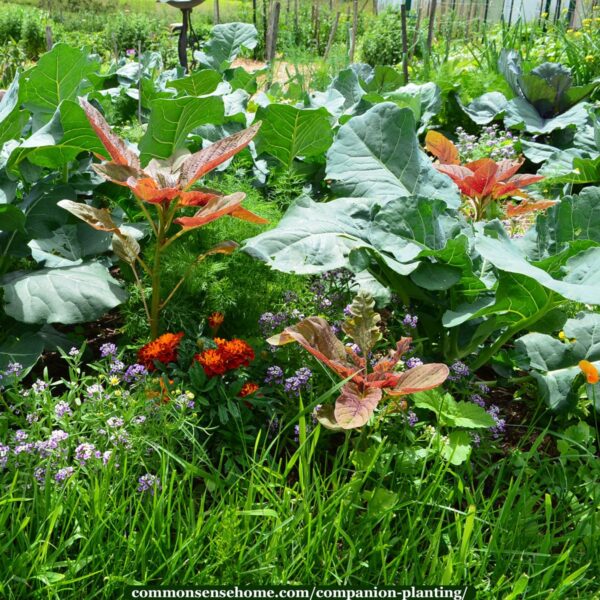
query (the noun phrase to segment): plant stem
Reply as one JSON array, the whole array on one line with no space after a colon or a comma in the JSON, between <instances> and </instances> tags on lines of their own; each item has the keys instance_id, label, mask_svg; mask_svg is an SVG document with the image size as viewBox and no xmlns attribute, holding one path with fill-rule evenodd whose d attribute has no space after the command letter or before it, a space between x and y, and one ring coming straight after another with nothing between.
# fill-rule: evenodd
<instances>
[{"instance_id":1,"label":"plant stem","mask_svg":"<svg viewBox=\"0 0 600 600\"><path fill-rule=\"evenodd\" d=\"M164 216L162 207L157 207L159 220L156 230L156 245L151 279L152 283L152 294L150 310L150 320L151 338L154 339L158 338L160 313L161 305L160 300L161 292L160 288L161 280L160 274L161 257L161 253L163 249L163 245L165 232L164 223Z\"/></svg>"}]
</instances>

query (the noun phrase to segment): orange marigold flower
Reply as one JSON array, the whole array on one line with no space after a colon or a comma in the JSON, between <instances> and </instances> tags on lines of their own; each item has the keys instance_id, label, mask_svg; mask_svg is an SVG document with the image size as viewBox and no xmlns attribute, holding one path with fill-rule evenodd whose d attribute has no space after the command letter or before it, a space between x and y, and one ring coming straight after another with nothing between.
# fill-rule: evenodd
<instances>
[{"instance_id":1,"label":"orange marigold flower","mask_svg":"<svg viewBox=\"0 0 600 600\"><path fill-rule=\"evenodd\" d=\"M208 349L199 354L196 354L194 358L201 364L207 376L212 377L217 375L221 375L228 371L228 367L225 358L219 349Z\"/></svg>"},{"instance_id":2,"label":"orange marigold flower","mask_svg":"<svg viewBox=\"0 0 600 600\"><path fill-rule=\"evenodd\" d=\"M241 390L238 395L240 397L245 397L255 393L259 388L259 385L253 382L245 382Z\"/></svg>"},{"instance_id":3,"label":"orange marigold flower","mask_svg":"<svg viewBox=\"0 0 600 600\"><path fill-rule=\"evenodd\" d=\"M154 362L157 361L166 364L177 361L177 349L185 333L181 332L176 334L168 333L162 335L156 339L143 346L138 352L138 362L144 365L148 371L155 371L155 366Z\"/></svg>"},{"instance_id":4,"label":"orange marigold flower","mask_svg":"<svg viewBox=\"0 0 600 600\"><path fill-rule=\"evenodd\" d=\"M588 384L597 384L600 380L600 376L598 370L593 363L586 360L581 360L579 363L579 367L585 376Z\"/></svg>"},{"instance_id":5,"label":"orange marigold flower","mask_svg":"<svg viewBox=\"0 0 600 600\"><path fill-rule=\"evenodd\" d=\"M225 357L228 365L229 369L236 369L242 366L248 366L255 357L252 347L244 341L240 339L234 339L226 341L218 347L219 349Z\"/></svg>"},{"instance_id":6,"label":"orange marigold flower","mask_svg":"<svg viewBox=\"0 0 600 600\"><path fill-rule=\"evenodd\" d=\"M213 312L208 318L208 323L210 328L214 330L218 329L224 321L224 317L223 313L219 312Z\"/></svg>"},{"instance_id":7,"label":"orange marigold flower","mask_svg":"<svg viewBox=\"0 0 600 600\"><path fill-rule=\"evenodd\" d=\"M244 341L240 339L227 340L220 338L213 338L217 348L205 350L201 353L196 355L195 359L202 365L207 376L212 377L216 375L223 375L225 372L236 369L242 366L248 366L255 356L252 347Z\"/></svg>"}]
</instances>

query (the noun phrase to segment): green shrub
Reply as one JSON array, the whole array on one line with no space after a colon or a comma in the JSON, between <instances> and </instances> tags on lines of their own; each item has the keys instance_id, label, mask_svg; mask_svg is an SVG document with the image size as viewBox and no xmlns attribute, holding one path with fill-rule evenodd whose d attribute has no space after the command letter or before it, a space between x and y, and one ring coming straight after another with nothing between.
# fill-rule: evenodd
<instances>
[{"instance_id":1,"label":"green shrub","mask_svg":"<svg viewBox=\"0 0 600 600\"><path fill-rule=\"evenodd\" d=\"M25 10L18 8L10 8L0 13L0 45L5 46L9 45L11 41L18 43L28 59L36 59L45 49L45 37L44 28L40 20L40 15L39 11Z\"/></svg>"},{"instance_id":2,"label":"green shrub","mask_svg":"<svg viewBox=\"0 0 600 600\"><path fill-rule=\"evenodd\" d=\"M154 19L149 19L146 15L117 13L110 20L104 33L105 40L105 44L112 49L122 53L129 49L137 49L140 42L143 51L150 49L155 49L156 45L161 33L166 29L161 21Z\"/></svg>"},{"instance_id":3,"label":"green shrub","mask_svg":"<svg viewBox=\"0 0 600 600\"><path fill-rule=\"evenodd\" d=\"M375 20L371 21L370 26L362 38L362 57L363 61L373 66L378 65L394 65L400 63L402 59L402 44L400 11L389 9L381 13ZM415 41L414 54L418 55L420 39L414 39L414 24L411 19L408 23L408 37L409 47ZM423 27L423 23L421 23L420 31Z\"/></svg>"},{"instance_id":4,"label":"green shrub","mask_svg":"<svg viewBox=\"0 0 600 600\"><path fill-rule=\"evenodd\" d=\"M41 23L38 16L32 13L28 12L23 15L21 24L20 39L21 45L24 50L27 57L31 59L35 59L46 50L46 41L44 28Z\"/></svg>"}]
</instances>

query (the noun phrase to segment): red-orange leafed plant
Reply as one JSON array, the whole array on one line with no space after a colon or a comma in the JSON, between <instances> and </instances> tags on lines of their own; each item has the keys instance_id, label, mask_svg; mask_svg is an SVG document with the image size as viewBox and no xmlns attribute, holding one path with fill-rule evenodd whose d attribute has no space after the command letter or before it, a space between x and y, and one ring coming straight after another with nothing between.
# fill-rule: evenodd
<instances>
[{"instance_id":1,"label":"red-orange leafed plant","mask_svg":"<svg viewBox=\"0 0 600 600\"><path fill-rule=\"evenodd\" d=\"M548 208L553 205L555 201L531 201L522 188L542 180L543 176L528 174L516 174L523 164L524 160L504 160L497 162L489 158L484 158L461 165L458 148L440 132L428 131L425 141L426 149L440 161L433 164L437 170L449 176L457 185L469 204L469 214L476 220L506 216L513 217ZM499 201L517 197L523 199L519 204L502 207Z\"/></svg>"},{"instance_id":2,"label":"red-orange leafed plant","mask_svg":"<svg viewBox=\"0 0 600 600\"><path fill-rule=\"evenodd\" d=\"M125 142L114 133L102 115L86 100L81 98L80 103L92 127L100 139L110 160L93 166L96 171L111 182L130 188L157 239L150 262L143 260L136 240L122 232L113 221L108 211L65 200L58 204L97 229L113 233L113 249L118 256L130 264L142 293L145 308L150 324L152 340L158 337L161 311L173 296L197 262L212 254L230 254L238 246L235 242L223 242L197 258L164 300L161 294L161 256L170 244L187 232L227 215L262 225L268 221L241 207L246 194L239 193L223 196L212 190L195 190L191 188L199 179L246 147L257 133L261 124L256 124L193 154L186 150L180 151L167 160L153 159L143 168L139 157ZM146 303L142 285L136 270L137 262L151 279L152 291L150 306ZM181 208L198 207L192 216L178 215ZM172 234L172 225L180 225L180 229ZM150 212L149 207L154 207L154 214Z\"/></svg>"},{"instance_id":3,"label":"red-orange leafed plant","mask_svg":"<svg viewBox=\"0 0 600 600\"><path fill-rule=\"evenodd\" d=\"M371 369L368 359L370 352L382 335L377 324L381 318L374 311L374 302L368 295L360 293L350 307L351 316L344 323L343 330L360 347L360 355L344 345L334 334L331 327L325 319L318 317L309 317L267 340L271 345L282 345L292 342L297 342L320 361L344 379L348 379L334 405L321 406L317 411L316 416L320 423L329 429L350 429L360 427L366 424L385 395L395 397L435 388L445 381L450 371L445 364L426 364L404 371L399 371L395 368L409 347L412 338L402 338L397 344L396 348L378 360Z\"/></svg>"}]
</instances>

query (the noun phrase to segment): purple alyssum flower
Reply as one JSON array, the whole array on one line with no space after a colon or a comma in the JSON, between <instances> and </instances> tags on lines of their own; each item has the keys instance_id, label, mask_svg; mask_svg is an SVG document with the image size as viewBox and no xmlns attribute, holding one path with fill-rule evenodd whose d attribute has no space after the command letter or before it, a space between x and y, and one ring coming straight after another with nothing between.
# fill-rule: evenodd
<instances>
[{"instance_id":1,"label":"purple alyssum flower","mask_svg":"<svg viewBox=\"0 0 600 600\"><path fill-rule=\"evenodd\" d=\"M407 416L407 420L410 427L414 427L414 426L419 420L417 415L413 411L409 411Z\"/></svg>"},{"instance_id":2,"label":"purple alyssum flower","mask_svg":"<svg viewBox=\"0 0 600 600\"><path fill-rule=\"evenodd\" d=\"M79 461L80 465L84 465L94 456L96 449L95 445L92 443L81 443L75 450L75 459Z\"/></svg>"},{"instance_id":3,"label":"purple alyssum flower","mask_svg":"<svg viewBox=\"0 0 600 600\"><path fill-rule=\"evenodd\" d=\"M469 376L470 372L469 368L466 364L461 361L457 360L450 367L451 375L447 378L452 381L456 381L464 377Z\"/></svg>"},{"instance_id":4,"label":"purple alyssum flower","mask_svg":"<svg viewBox=\"0 0 600 600\"><path fill-rule=\"evenodd\" d=\"M103 358L115 356L118 351L117 347L114 343L105 343L100 346L100 353Z\"/></svg>"},{"instance_id":5,"label":"purple alyssum flower","mask_svg":"<svg viewBox=\"0 0 600 600\"><path fill-rule=\"evenodd\" d=\"M60 401L55 405L54 410L55 415L57 418L61 418L65 416L72 416L73 413L69 405L66 401Z\"/></svg>"},{"instance_id":6,"label":"purple alyssum flower","mask_svg":"<svg viewBox=\"0 0 600 600\"><path fill-rule=\"evenodd\" d=\"M128 367L125 372L123 376L123 380L127 383L132 383L137 382L144 378L148 373L148 372L144 365L138 364L137 363Z\"/></svg>"},{"instance_id":7,"label":"purple alyssum flower","mask_svg":"<svg viewBox=\"0 0 600 600\"><path fill-rule=\"evenodd\" d=\"M154 495L155 491L161 489L161 482L159 478L155 475L147 473L138 479L138 484L137 491L141 493L149 492L152 495Z\"/></svg>"},{"instance_id":8,"label":"purple alyssum flower","mask_svg":"<svg viewBox=\"0 0 600 600\"><path fill-rule=\"evenodd\" d=\"M66 467L62 468L56 473L54 478L56 482L61 483L63 482L72 476L74 472L74 468L69 466L70 467Z\"/></svg>"},{"instance_id":9,"label":"purple alyssum flower","mask_svg":"<svg viewBox=\"0 0 600 600\"><path fill-rule=\"evenodd\" d=\"M1 443L0 444L0 469L4 469L6 466L10 452L10 447Z\"/></svg>"},{"instance_id":10,"label":"purple alyssum flower","mask_svg":"<svg viewBox=\"0 0 600 600\"><path fill-rule=\"evenodd\" d=\"M473 394L471 397L471 401L483 408L487 407L485 401L481 395L477 394Z\"/></svg>"},{"instance_id":11,"label":"purple alyssum flower","mask_svg":"<svg viewBox=\"0 0 600 600\"><path fill-rule=\"evenodd\" d=\"M23 442L28 439L29 435L26 431L20 429L15 432L14 437L15 442Z\"/></svg>"},{"instance_id":12,"label":"purple alyssum flower","mask_svg":"<svg viewBox=\"0 0 600 600\"><path fill-rule=\"evenodd\" d=\"M110 417L106 422L108 427L111 428L118 428L123 426L124 425L124 421L122 418L118 417Z\"/></svg>"},{"instance_id":13,"label":"purple alyssum flower","mask_svg":"<svg viewBox=\"0 0 600 600\"><path fill-rule=\"evenodd\" d=\"M305 367L298 369L292 377L285 379L284 386L284 390L297 396L303 388L307 387L312 376L311 370Z\"/></svg>"},{"instance_id":14,"label":"purple alyssum flower","mask_svg":"<svg viewBox=\"0 0 600 600\"><path fill-rule=\"evenodd\" d=\"M409 328L411 329L415 329L418 325L418 318L419 317L408 314L406 314L402 322L404 326Z\"/></svg>"},{"instance_id":15,"label":"purple alyssum flower","mask_svg":"<svg viewBox=\"0 0 600 600\"><path fill-rule=\"evenodd\" d=\"M422 360L420 358L416 357L412 357L408 359L407 360L405 364L405 365L407 369L411 369L415 367L420 366L424 364Z\"/></svg>"},{"instance_id":16,"label":"purple alyssum flower","mask_svg":"<svg viewBox=\"0 0 600 600\"><path fill-rule=\"evenodd\" d=\"M264 379L264 383L268 384L271 383L279 384L283 383L284 375L283 370L277 364L272 366L268 367L265 378Z\"/></svg>"}]
</instances>

